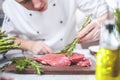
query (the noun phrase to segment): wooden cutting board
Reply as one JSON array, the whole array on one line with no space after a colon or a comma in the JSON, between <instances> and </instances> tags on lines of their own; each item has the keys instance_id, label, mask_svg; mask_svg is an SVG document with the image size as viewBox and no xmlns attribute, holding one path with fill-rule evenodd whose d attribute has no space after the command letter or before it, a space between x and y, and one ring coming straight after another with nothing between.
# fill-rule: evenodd
<instances>
[{"instance_id":1,"label":"wooden cutting board","mask_svg":"<svg viewBox=\"0 0 120 80\"><path fill-rule=\"evenodd\" d=\"M42 74L94 74L95 72L95 61L93 60L91 60L92 65L89 67L82 67L74 65L70 66L66 66L62 67L60 66L58 67L59 66L55 67L56 66L43 65L42 70ZM23 71L18 73L18 72L15 71L15 64L10 64L9 66L5 68L6 73L7 72L11 72L21 74L35 74L34 71L34 69L32 68L28 68Z\"/></svg>"}]
</instances>

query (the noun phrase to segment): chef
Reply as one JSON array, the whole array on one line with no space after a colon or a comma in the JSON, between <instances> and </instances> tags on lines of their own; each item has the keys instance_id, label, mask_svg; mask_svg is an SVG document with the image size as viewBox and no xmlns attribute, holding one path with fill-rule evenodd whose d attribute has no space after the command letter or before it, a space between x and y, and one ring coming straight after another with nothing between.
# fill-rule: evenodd
<instances>
[{"instance_id":1,"label":"chef","mask_svg":"<svg viewBox=\"0 0 120 80\"><path fill-rule=\"evenodd\" d=\"M106 18L106 5L104 1L105 0L5 0L3 4L3 10L5 14L5 17L3 23L2 30L7 32L6 33L7 35L11 37L15 37L15 43L19 43L20 41L20 48L23 50L27 50L32 52L33 53L38 54L47 53L51 53L55 51L59 51L62 49L76 37L80 38L79 43L85 43L95 41L99 39L99 30L102 24ZM75 13L77 9L78 9L86 15L92 15L92 19L93 19L90 24L79 33L77 35L76 26L76 20Z\"/></svg>"}]
</instances>

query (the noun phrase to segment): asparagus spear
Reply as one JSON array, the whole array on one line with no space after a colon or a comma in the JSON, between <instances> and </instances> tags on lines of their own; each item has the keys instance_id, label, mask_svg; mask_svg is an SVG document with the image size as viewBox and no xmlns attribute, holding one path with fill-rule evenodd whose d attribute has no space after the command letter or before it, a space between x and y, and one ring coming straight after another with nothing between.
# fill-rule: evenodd
<instances>
[{"instance_id":1,"label":"asparagus spear","mask_svg":"<svg viewBox=\"0 0 120 80\"><path fill-rule=\"evenodd\" d=\"M3 33L1 29L0 28L0 38L7 37L7 35L5 34L5 30Z\"/></svg>"},{"instance_id":2,"label":"asparagus spear","mask_svg":"<svg viewBox=\"0 0 120 80\"><path fill-rule=\"evenodd\" d=\"M5 53L11 49L15 49L19 48L19 44L13 44L15 45L12 44L10 45L0 46L0 53Z\"/></svg>"},{"instance_id":3,"label":"asparagus spear","mask_svg":"<svg viewBox=\"0 0 120 80\"><path fill-rule=\"evenodd\" d=\"M3 42L0 42L0 46L11 45L15 42L12 40L7 40Z\"/></svg>"},{"instance_id":4,"label":"asparagus spear","mask_svg":"<svg viewBox=\"0 0 120 80\"><path fill-rule=\"evenodd\" d=\"M14 40L14 38L6 37L4 37L0 39L0 42L3 42L9 40Z\"/></svg>"},{"instance_id":5,"label":"asparagus spear","mask_svg":"<svg viewBox=\"0 0 120 80\"><path fill-rule=\"evenodd\" d=\"M67 53L66 56L71 56L73 51L76 46L76 45L78 42L79 38L75 38L71 43L66 46L65 47L64 49L59 52L62 53ZM90 16L87 16L87 18L85 22L82 26L82 28L77 32L79 32L84 28L90 23Z\"/></svg>"},{"instance_id":6,"label":"asparagus spear","mask_svg":"<svg viewBox=\"0 0 120 80\"><path fill-rule=\"evenodd\" d=\"M5 53L10 49L2 49L4 50L0 50L0 53Z\"/></svg>"},{"instance_id":7,"label":"asparagus spear","mask_svg":"<svg viewBox=\"0 0 120 80\"><path fill-rule=\"evenodd\" d=\"M5 46L0 46L0 50L9 49L13 49L18 48L18 45L7 45Z\"/></svg>"}]
</instances>

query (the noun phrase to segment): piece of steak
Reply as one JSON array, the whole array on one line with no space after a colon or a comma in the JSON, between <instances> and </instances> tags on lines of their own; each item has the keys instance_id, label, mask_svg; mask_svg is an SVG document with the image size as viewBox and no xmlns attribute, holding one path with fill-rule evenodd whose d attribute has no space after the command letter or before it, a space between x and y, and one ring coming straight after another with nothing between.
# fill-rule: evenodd
<instances>
[{"instance_id":1,"label":"piece of steak","mask_svg":"<svg viewBox=\"0 0 120 80\"><path fill-rule=\"evenodd\" d=\"M85 59L80 61L76 64L78 65L76 66L87 67L91 66L91 62L90 59Z\"/></svg>"},{"instance_id":2,"label":"piece of steak","mask_svg":"<svg viewBox=\"0 0 120 80\"><path fill-rule=\"evenodd\" d=\"M85 56L83 55L85 54L73 53L72 56L69 57L69 59L72 63L76 63L84 59Z\"/></svg>"},{"instance_id":3,"label":"piece of steak","mask_svg":"<svg viewBox=\"0 0 120 80\"><path fill-rule=\"evenodd\" d=\"M15 80L13 78L1 77L0 80Z\"/></svg>"},{"instance_id":4,"label":"piece of steak","mask_svg":"<svg viewBox=\"0 0 120 80\"><path fill-rule=\"evenodd\" d=\"M43 64L48 64L52 66L67 66L71 65L71 62L68 57L67 57L63 54L44 54L46 55L39 57L33 59Z\"/></svg>"}]
</instances>

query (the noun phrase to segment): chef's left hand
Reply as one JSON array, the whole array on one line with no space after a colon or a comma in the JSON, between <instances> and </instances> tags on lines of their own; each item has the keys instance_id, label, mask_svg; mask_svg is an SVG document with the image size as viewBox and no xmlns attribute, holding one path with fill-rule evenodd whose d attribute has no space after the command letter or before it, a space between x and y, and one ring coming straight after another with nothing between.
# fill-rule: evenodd
<instances>
[{"instance_id":1,"label":"chef's left hand","mask_svg":"<svg viewBox=\"0 0 120 80\"><path fill-rule=\"evenodd\" d=\"M92 20L90 24L87 25L89 26L86 26L83 30L78 33L77 37L79 38L79 42L77 43L86 43L95 41L99 40L100 34L100 30L101 26L99 22L97 20L93 20L93 22Z\"/></svg>"}]
</instances>

